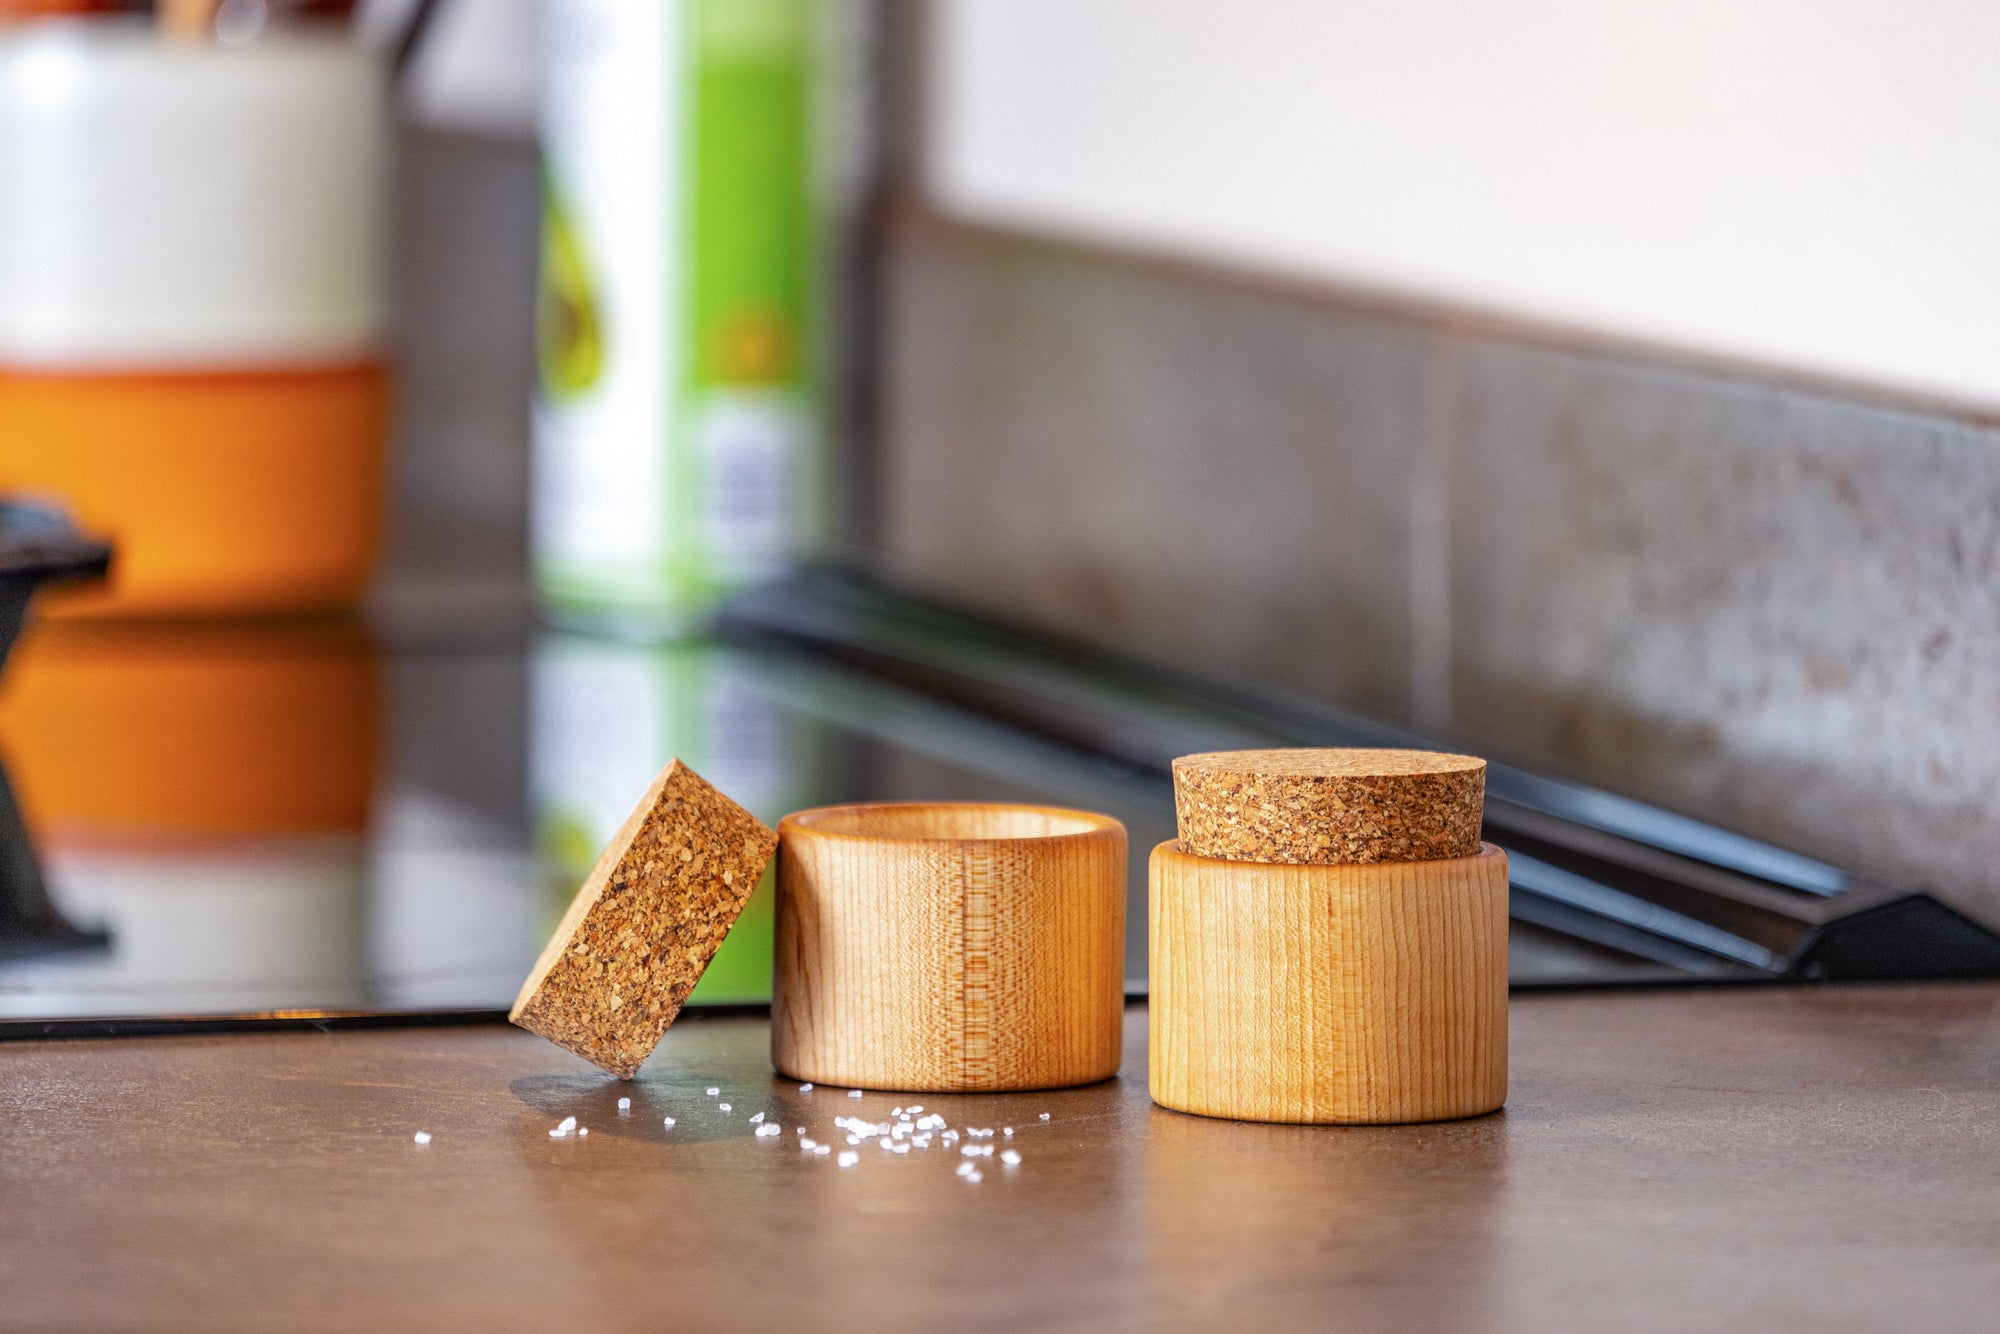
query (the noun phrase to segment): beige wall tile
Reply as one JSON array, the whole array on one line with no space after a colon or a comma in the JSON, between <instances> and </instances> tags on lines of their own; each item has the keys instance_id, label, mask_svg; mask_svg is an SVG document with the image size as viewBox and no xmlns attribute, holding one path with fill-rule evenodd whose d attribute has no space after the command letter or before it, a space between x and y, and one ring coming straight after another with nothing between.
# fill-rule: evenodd
<instances>
[{"instance_id":1,"label":"beige wall tile","mask_svg":"<svg viewBox=\"0 0 2000 1334\"><path fill-rule=\"evenodd\" d=\"M1468 743L1543 764L1895 880L1929 882L1960 903L2000 915L2000 431L1712 376L1477 341L1460 350L1451 477L1452 729Z\"/></svg>"},{"instance_id":2,"label":"beige wall tile","mask_svg":"<svg viewBox=\"0 0 2000 1334\"><path fill-rule=\"evenodd\" d=\"M1423 437L1423 370L1430 338L1420 324L928 223L905 223L891 238L876 546L889 573L995 612L1206 669L1242 672L1397 716L1409 706L1409 494Z\"/></svg>"}]
</instances>

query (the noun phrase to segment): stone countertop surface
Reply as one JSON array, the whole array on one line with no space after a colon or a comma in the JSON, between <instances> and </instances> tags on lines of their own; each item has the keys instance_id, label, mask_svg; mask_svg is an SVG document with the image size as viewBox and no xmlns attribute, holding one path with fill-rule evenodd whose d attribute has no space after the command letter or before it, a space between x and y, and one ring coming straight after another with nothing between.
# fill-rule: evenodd
<instances>
[{"instance_id":1,"label":"stone countertop surface","mask_svg":"<svg viewBox=\"0 0 2000 1334\"><path fill-rule=\"evenodd\" d=\"M1513 1093L1504 1112L1466 1122L1394 1128L1300 1128L1209 1121L1157 1109L1146 1097L1146 1011L1129 1009L1123 1077L1083 1089L1002 1096L807 1093L770 1072L764 1019L688 1015L632 1084L620 1084L538 1038L499 1026L23 1042L0 1047L0 1325L37 1329L1168 1329L1990 1329L2000 1294L2000 984L1541 993L1512 1003ZM910 1104L996 1136L894 1154L863 1141L856 1165L800 1151L798 1130L845 1151L834 1116L884 1120ZM749 1118L762 1111L784 1130L758 1139ZM993 1158L963 1158L965 1143L996 1145ZM569 1115L592 1133L550 1137Z\"/></svg>"}]
</instances>

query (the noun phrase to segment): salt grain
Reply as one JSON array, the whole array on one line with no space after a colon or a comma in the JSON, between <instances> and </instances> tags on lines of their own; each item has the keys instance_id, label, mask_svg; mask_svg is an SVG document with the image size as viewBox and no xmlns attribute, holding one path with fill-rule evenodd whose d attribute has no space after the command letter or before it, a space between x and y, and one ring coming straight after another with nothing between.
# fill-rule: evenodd
<instances>
[{"instance_id":1,"label":"salt grain","mask_svg":"<svg viewBox=\"0 0 2000 1334\"><path fill-rule=\"evenodd\" d=\"M800 1141L802 1150L809 1152L814 1150L818 1147L816 1141L809 1138L805 1138Z\"/></svg>"},{"instance_id":2,"label":"salt grain","mask_svg":"<svg viewBox=\"0 0 2000 1334\"><path fill-rule=\"evenodd\" d=\"M663 1118L663 1126L670 1129L674 1127L676 1123L676 1119L670 1116Z\"/></svg>"},{"instance_id":3,"label":"salt grain","mask_svg":"<svg viewBox=\"0 0 2000 1334\"><path fill-rule=\"evenodd\" d=\"M618 1110L622 1113L629 1112L631 1105L631 1100L629 1096L626 1097L620 1097L617 1104Z\"/></svg>"},{"instance_id":4,"label":"salt grain","mask_svg":"<svg viewBox=\"0 0 2000 1334\"><path fill-rule=\"evenodd\" d=\"M860 1155L850 1150L841 1152L837 1159L838 1166L845 1168L857 1165Z\"/></svg>"},{"instance_id":5,"label":"salt grain","mask_svg":"<svg viewBox=\"0 0 2000 1334\"><path fill-rule=\"evenodd\" d=\"M1010 1138L1014 1135L1014 1131L1013 1127L1003 1127L1003 1135L1008 1138Z\"/></svg>"},{"instance_id":6,"label":"salt grain","mask_svg":"<svg viewBox=\"0 0 2000 1334\"><path fill-rule=\"evenodd\" d=\"M781 1127L774 1125L761 1125L754 1134L759 1138L775 1136L781 1133Z\"/></svg>"},{"instance_id":7,"label":"salt grain","mask_svg":"<svg viewBox=\"0 0 2000 1334\"><path fill-rule=\"evenodd\" d=\"M827 1156L831 1151L830 1146L824 1145L819 1145L812 1151L819 1156Z\"/></svg>"},{"instance_id":8,"label":"salt grain","mask_svg":"<svg viewBox=\"0 0 2000 1334\"><path fill-rule=\"evenodd\" d=\"M965 1162L960 1164L957 1170L957 1175L964 1177L969 1176L977 1172L977 1166L970 1162Z\"/></svg>"},{"instance_id":9,"label":"salt grain","mask_svg":"<svg viewBox=\"0 0 2000 1334\"><path fill-rule=\"evenodd\" d=\"M719 1087L711 1086L705 1089L706 1096L714 1097L719 1094Z\"/></svg>"},{"instance_id":10,"label":"salt grain","mask_svg":"<svg viewBox=\"0 0 2000 1334\"><path fill-rule=\"evenodd\" d=\"M719 1103L719 1110L726 1115L732 1111L731 1104L727 1103Z\"/></svg>"},{"instance_id":11,"label":"salt grain","mask_svg":"<svg viewBox=\"0 0 2000 1334\"><path fill-rule=\"evenodd\" d=\"M859 1089L853 1089L848 1091L849 1098L859 1098L863 1096L863 1091Z\"/></svg>"},{"instance_id":12,"label":"salt grain","mask_svg":"<svg viewBox=\"0 0 2000 1334\"><path fill-rule=\"evenodd\" d=\"M588 1136L589 1131L588 1127L582 1127L578 1129L577 1134L579 1138Z\"/></svg>"},{"instance_id":13,"label":"salt grain","mask_svg":"<svg viewBox=\"0 0 2000 1334\"><path fill-rule=\"evenodd\" d=\"M414 1142L418 1145L426 1145L430 1143L432 1137L427 1131L420 1131L414 1133Z\"/></svg>"},{"instance_id":14,"label":"salt grain","mask_svg":"<svg viewBox=\"0 0 2000 1334\"><path fill-rule=\"evenodd\" d=\"M974 1170L965 1174L965 1180L970 1183L977 1184L983 1180L983 1174L977 1170Z\"/></svg>"},{"instance_id":15,"label":"salt grain","mask_svg":"<svg viewBox=\"0 0 2000 1334\"><path fill-rule=\"evenodd\" d=\"M763 1124L765 1117L765 1113L759 1112L748 1118L750 1123L755 1124Z\"/></svg>"},{"instance_id":16,"label":"salt grain","mask_svg":"<svg viewBox=\"0 0 2000 1334\"><path fill-rule=\"evenodd\" d=\"M1021 1156L1018 1151L1010 1149L1002 1152L1000 1156L1002 1162L1009 1167L1018 1166L1021 1161Z\"/></svg>"},{"instance_id":17,"label":"salt grain","mask_svg":"<svg viewBox=\"0 0 2000 1334\"><path fill-rule=\"evenodd\" d=\"M799 1085L798 1091L804 1093L808 1093L812 1091L814 1086L810 1081Z\"/></svg>"},{"instance_id":18,"label":"salt grain","mask_svg":"<svg viewBox=\"0 0 2000 1334\"><path fill-rule=\"evenodd\" d=\"M1039 1119L1045 1122L1050 1120L1050 1114L1046 1112L1039 1113Z\"/></svg>"}]
</instances>

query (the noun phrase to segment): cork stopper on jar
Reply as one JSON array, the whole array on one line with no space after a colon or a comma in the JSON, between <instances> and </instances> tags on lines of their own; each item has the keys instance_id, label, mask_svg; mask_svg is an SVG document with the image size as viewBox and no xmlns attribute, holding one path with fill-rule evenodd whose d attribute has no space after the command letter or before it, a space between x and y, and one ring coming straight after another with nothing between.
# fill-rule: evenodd
<instances>
[{"instance_id":1,"label":"cork stopper on jar","mask_svg":"<svg viewBox=\"0 0 2000 1334\"><path fill-rule=\"evenodd\" d=\"M1380 749L1268 749L1188 755L1175 760L1173 770L1180 846L1194 856L1240 861L1301 864L1354 864L1420 861L1474 856L1479 852L1486 763L1477 757L1428 751Z\"/></svg>"}]
</instances>

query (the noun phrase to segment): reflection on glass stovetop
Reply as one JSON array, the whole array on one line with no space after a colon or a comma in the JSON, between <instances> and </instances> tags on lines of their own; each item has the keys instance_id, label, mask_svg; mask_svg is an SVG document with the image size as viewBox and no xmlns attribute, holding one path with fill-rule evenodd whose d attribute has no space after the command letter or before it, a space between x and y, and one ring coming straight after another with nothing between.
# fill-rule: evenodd
<instances>
[{"instance_id":1,"label":"reflection on glass stovetop","mask_svg":"<svg viewBox=\"0 0 2000 1334\"><path fill-rule=\"evenodd\" d=\"M41 623L15 652L0 699L0 747L43 860L49 903L13 905L0 915L0 1020L263 1014L291 1011L434 1012L505 1009L595 854L660 767L677 755L770 823L802 806L863 799L953 798L1045 801L1101 809L1127 822L1133 850L1127 965L1136 990L1145 979L1145 850L1174 832L1166 787L1081 753L851 673L791 657L704 642L644 644L556 631L389 648L355 622L308 621L228 625ZM768 995L772 891L768 875L694 996L699 1003L759 1001ZM1516 925L1516 980L1604 980L1630 962Z\"/></svg>"}]
</instances>

